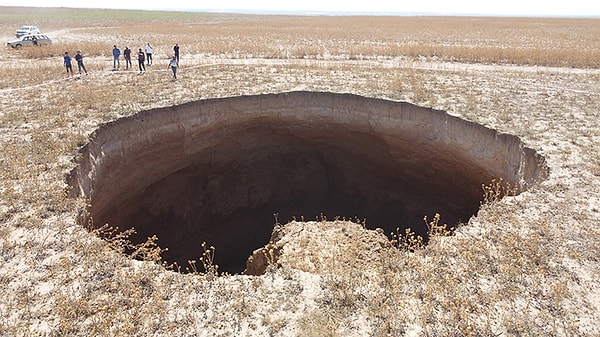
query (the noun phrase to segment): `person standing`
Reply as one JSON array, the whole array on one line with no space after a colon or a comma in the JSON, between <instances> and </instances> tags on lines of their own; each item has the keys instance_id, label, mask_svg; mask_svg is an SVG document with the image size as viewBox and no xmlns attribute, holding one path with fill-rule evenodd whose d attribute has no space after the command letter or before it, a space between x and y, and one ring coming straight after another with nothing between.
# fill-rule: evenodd
<instances>
[{"instance_id":1,"label":"person standing","mask_svg":"<svg viewBox=\"0 0 600 337\"><path fill-rule=\"evenodd\" d=\"M145 63L145 55L141 48L139 48L138 55L138 62L140 73L145 72L146 70L144 63Z\"/></svg>"},{"instance_id":2,"label":"person standing","mask_svg":"<svg viewBox=\"0 0 600 337\"><path fill-rule=\"evenodd\" d=\"M120 60L119 60L121 53L120 49L115 45L114 46L112 53L113 51L113 70L118 70L116 69L120 68Z\"/></svg>"},{"instance_id":3,"label":"person standing","mask_svg":"<svg viewBox=\"0 0 600 337\"><path fill-rule=\"evenodd\" d=\"M131 56L131 50L127 45L123 52L124 58L126 62L126 70L130 68L131 67L132 69Z\"/></svg>"},{"instance_id":4,"label":"person standing","mask_svg":"<svg viewBox=\"0 0 600 337\"><path fill-rule=\"evenodd\" d=\"M176 57L177 64L178 66L179 60L179 51L180 47L179 46L177 42L173 48L174 52L174 56Z\"/></svg>"},{"instance_id":5,"label":"person standing","mask_svg":"<svg viewBox=\"0 0 600 337\"><path fill-rule=\"evenodd\" d=\"M88 73L83 62L83 55L82 55L80 50L77 50L76 54L75 59L77 62L79 74L81 75L81 70L83 69L86 75L88 75Z\"/></svg>"},{"instance_id":6,"label":"person standing","mask_svg":"<svg viewBox=\"0 0 600 337\"><path fill-rule=\"evenodd\" d=\"M64 55L63 60L64 58L64 65L66 68L67 73L68 75L70 71L70 73L72 77L73 73L71 61L71 57L70 57L68 52L65 52Z\"/></svg>"},{"instance_id":7,"label":"person standing","mask_svg":"<svg viewBox=\"0 0 600 337\"><path fill-rule=\"evenodd\" d=\"M153 49L149 42L148 42L146 46L145 47L147 63L148 66L152 65L152 59Z\"/></svg>"},{"instance_id":8,"label":"person standing","mask_svg":"<svg viewBox=\"0 0 600 337\"><path fill-rule=\"evenodd\" d=\"M168 68L169 66L173 73L173 80L177 80L177 61L176 56L173 56L169 63Z\"/></svg>"}]
</instances>

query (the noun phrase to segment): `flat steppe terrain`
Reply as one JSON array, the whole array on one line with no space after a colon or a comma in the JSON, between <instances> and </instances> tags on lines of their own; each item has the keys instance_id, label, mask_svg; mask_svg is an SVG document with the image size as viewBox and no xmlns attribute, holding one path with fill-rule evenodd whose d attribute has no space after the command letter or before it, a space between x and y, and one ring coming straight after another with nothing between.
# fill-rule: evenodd
<instances>
[{"instance_id":1,"label":"flat steppe terrain","mask_svg":"<svg viewBox=\"0 0 600 337\"><path fill-rule=\"evenodd\" d=\"M55 42L50 46L20 49L0 48L0 335L7 336L472 336L600 336L600 123L600 20L567 18L258 16L254 15L0 7L0 37L7 42L21 25L35 24ZM261 276L229 275L217 276L197 262L195 272L183 274L150 261L158 259L153 245L139 247L148 261L134 260L121 253L131 248L126 233L111 233L107 228L92 233L75 221L86 201L67 199L65 175L75 166L78 148L88 141L88 135L103 124L144 110L210 98L285 92L296 90L338 92L408 102L440 110L520 138L544 157L550 171L549 178L520 195L488 200L476 215L449 236L437 235L424 248L398 249L379 244L381 237L353 222L334 219L282 224L288 242L278 263ZM135 69L113 71L112 46L142 48L148 41L154 46L154 64L142 75ZM62 63L62 53L82 50L89 75L67 76ZM173 81L167 66L175 42L181 46L179 80Z\"/></svg>"}]
</instances>

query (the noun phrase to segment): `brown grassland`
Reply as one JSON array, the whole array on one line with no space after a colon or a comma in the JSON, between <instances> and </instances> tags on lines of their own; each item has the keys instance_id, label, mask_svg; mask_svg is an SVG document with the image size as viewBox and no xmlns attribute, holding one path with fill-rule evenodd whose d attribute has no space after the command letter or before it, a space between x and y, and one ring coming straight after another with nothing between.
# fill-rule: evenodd
<instances>
[{"instance_id":1,"label":"brown grassland","mask_svg":"<svg viewBox=\"0 0 600 337\"><path fill-rule=\"evenodd\" d=\"M600 20L569 18L272 16L167 12L0 7L0 34L7 42L21 24L36 24L55 41L50 46L0 50L0 306L0 336L458 336L600 336L600 123ZM525 193L499 200L491 196L475 217L448 236L440 232L423 248L371 251L370 247L335 236L337 227L360 234L363 230L359 225L338 220L288 224L290 229L299 225L340 246L335 249L319 247L315 242L297 242L299 253L287 255L288 261L260 276L228 275L216 278L214 271L179 274L150 261L138 261L121 254L128 242L125 234L106 242L76 223L75 217L86 201L66 199L64 175L74 166L78 149L99 125L142 110L209 98L291 91L295 90L342 92L408 102L441 110L519 137L546 158L551 177ZM134 71L112 71L112 44L139 49L148 41L155 47L155 63L144 75ZM89 76L66 76L60 55L82 49ZM181 46L180 80L172 82L167 63L176 42ZM320 251L332 251L316 269L297 261L322 259ZM150 246L148 260L157 259Z\"/></svg>"}]
</instances>

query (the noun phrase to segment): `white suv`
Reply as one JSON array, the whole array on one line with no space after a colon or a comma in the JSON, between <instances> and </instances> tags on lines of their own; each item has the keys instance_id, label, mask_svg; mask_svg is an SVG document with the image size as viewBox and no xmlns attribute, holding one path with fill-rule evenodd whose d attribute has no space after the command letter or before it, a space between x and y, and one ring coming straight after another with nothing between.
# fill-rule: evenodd
<instances>
[{"instance_id":1,"label":"white suv","mask_svg":"<svg viewBox=\"0 0 600 337\"><path fill-rule=\"evenodd\" d=\"M16 30L15 34L17 38L22 37L20 36L35 34L40 34L40 31L37 26L22 26L22 27Z\"/></svg>"}]
</instances>

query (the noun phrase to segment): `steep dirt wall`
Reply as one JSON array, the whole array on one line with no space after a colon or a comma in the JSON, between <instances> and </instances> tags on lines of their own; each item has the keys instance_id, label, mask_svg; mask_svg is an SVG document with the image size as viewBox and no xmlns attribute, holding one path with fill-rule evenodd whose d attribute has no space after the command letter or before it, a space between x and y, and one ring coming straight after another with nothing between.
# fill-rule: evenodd
<instances>
[{"instance_id":1,"label":"steep dirt wall","mask_svg":"<svg viewBox=\"0 0 600 337\"><path fill-rule=\"evenodd\" d=\"M204 241L217 247L218 261L224 269L234 272L241 271L249 253L268 242L277 212L280 222L303 217L312 220L321 213L330 218L337 216L365 219L369 228L381 227L388 233L398 227L409 227L424 232L422 216L440 213L443 221L452 224L467 220L477 212L482 196L482 185L498 177L522 191L546 176L547 170L542 157L524 145L518 137L498 132L439 111L404 103L344 94L313 92L286 93L204 100L171 107L146 111L104 125L91 135L89 144L82 148L81 164L70 174L71 195L89 197L91 221L97 226L107 223L123 228L136 227L140 239L155 234L159 236L161 246L170 248L165 259L185 264L201 254L200 243Z\"/></svg>"}]
</instances>

